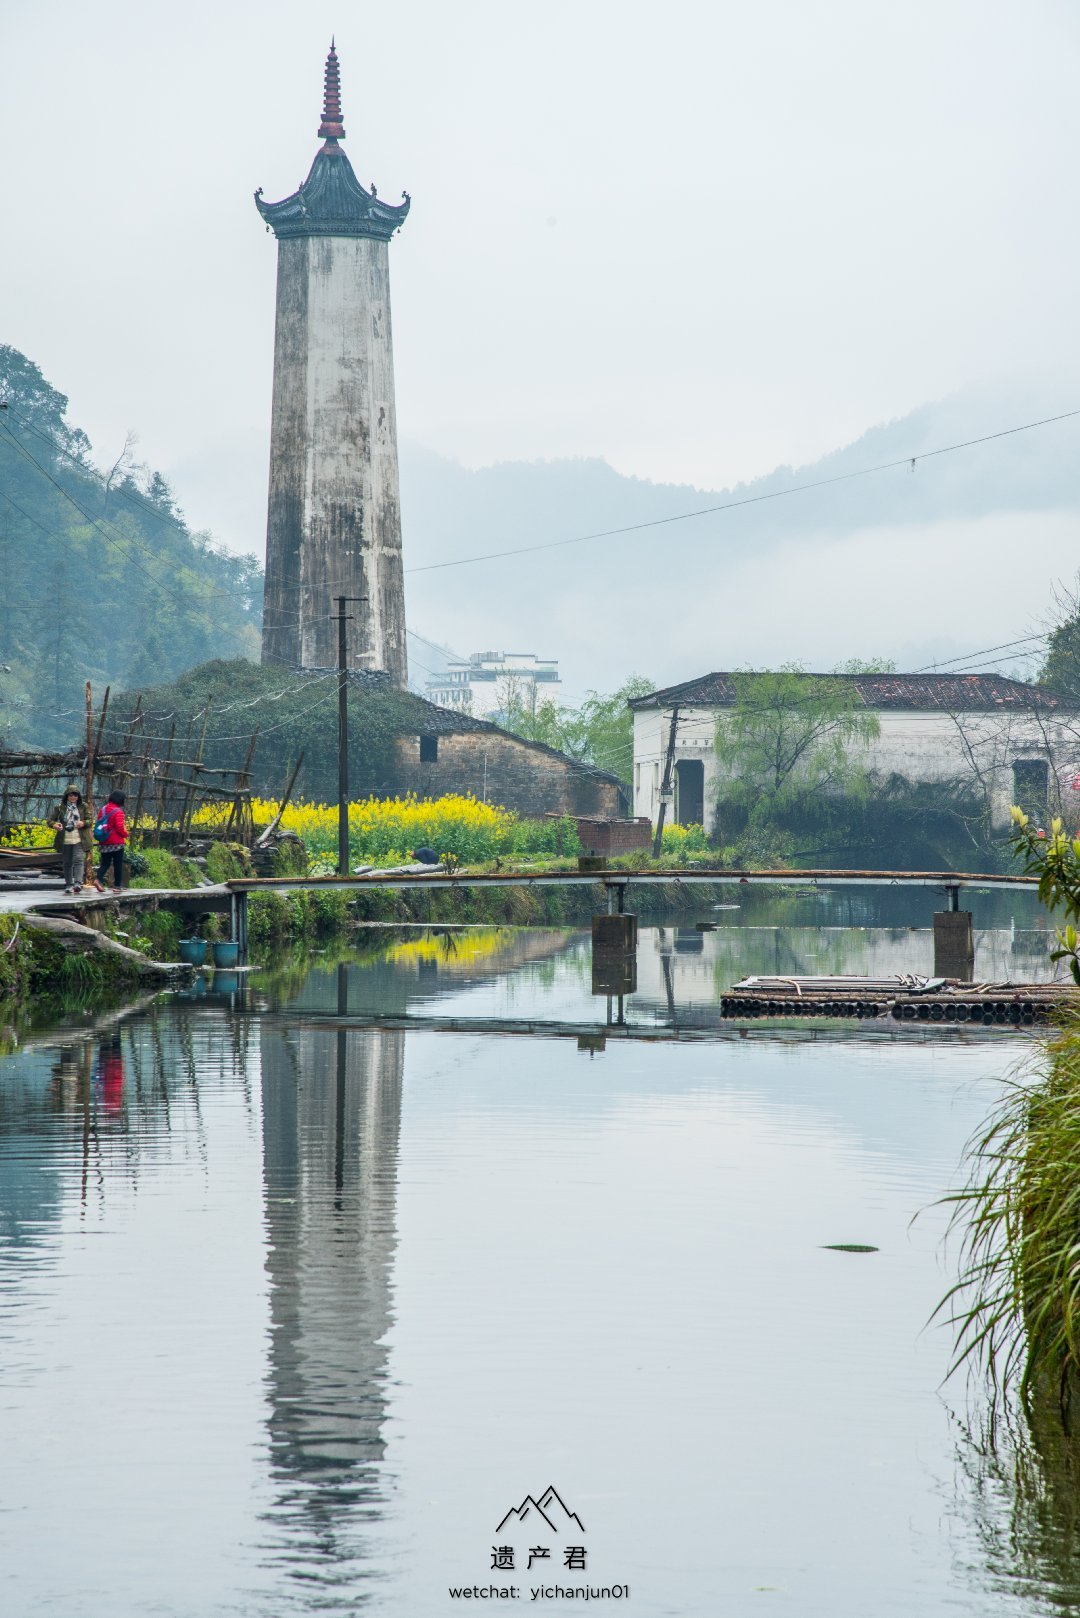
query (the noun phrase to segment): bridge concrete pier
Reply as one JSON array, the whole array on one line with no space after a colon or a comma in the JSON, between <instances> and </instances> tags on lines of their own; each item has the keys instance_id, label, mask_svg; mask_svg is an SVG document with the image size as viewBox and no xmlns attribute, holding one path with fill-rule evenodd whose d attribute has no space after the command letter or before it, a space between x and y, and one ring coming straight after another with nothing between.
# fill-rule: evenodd
<instances>
[{"instance_id":1,"label":"bridge concrete pier","mask_svg":"<svg viewBox=\"0 0 1080 1618\"><path fill-rule=\"evenodd\" d=\"M230 915L231 937L238 942L239 947L238 954L239 964L246 965L248 956L248 902L249 896L247 891L234 891L231 895Z\"/></svg>"},{"instance_id":2,"label":"bridge concrete pier","mask_svg":"<svg viewBox=\"0 0 1080 1618\"><path fill-rule=\"evenodd\" d=\"M625 888L619 888L619 910L592 916L592 995L607 997L607 1022L612 1022L612 1002L617 1000L619 1024L624 1020L624 999L637 990L637 961L638 917L623 910ZM609 890L609 908L612 895Z\"/></svg>"},{"instance_id":3,"label":"bridge concrete pier","mask_svg":"<svg viewBox=\"0 0 1080 1618\"><path fill-rule=\"evenodd\" d=\"M959 902L960 888L957 882L946 882L945 886L948 902L948 911L933 914L934 947L934 976L954 978L967 983L974 981L974 949L972 912L961 910Z\"/></svg>"},{"instance_id":4,"label":"bridge concrete pier","mask_svg":"<svg viewBox=\"0 0 1080 1618\"><path fill-rule=\"evenodd\" d=\"M934 940L934 976L969 982L974 981L974 949L972 915L970 911L953 909L943 912L935 912L933 918Z\"/></svg>"}]
</instances>

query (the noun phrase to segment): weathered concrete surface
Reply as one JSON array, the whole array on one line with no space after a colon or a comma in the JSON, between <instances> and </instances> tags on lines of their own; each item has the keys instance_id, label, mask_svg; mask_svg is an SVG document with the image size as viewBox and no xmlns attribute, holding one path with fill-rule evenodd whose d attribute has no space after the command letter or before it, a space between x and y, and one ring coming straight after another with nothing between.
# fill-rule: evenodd
<instances>
[{"instance_id":1,"label":"weathered concrete surface","mask_svg":"<svg viewBox=\"0 0 1080 1618\"><path fill-rule=\"evenodd\" d=\"M941 977L956 978L966 982L973 982L975 953L974 949L973 920L971 911L956 910L935 912L933 918L934 956L934 974Z\"/></svg>"},{"instance_id":2,"label":"weathered concrete surface","mask_svg":"<svg viewBox=\"0 0 1080 1618\"><path fill-rule=\"evenodd\" d=\"M214 911L228 909L230 890L221 883L186 889L126 888L118 895L108 889L100 893L88 886L78 895L64 895L60 880L23 885L5 883L0 890L0 913L19 913L40 910L55 914L71 914L88 911L110 910L114 915L145 908L156 909L160 907L199 911Z\"/></svg>"},{"instance_id":3,"label":"weathered concrete surface","mask_svg":"<svg viewBox=\"0 0 1080 1618\"><path fill-rule=\"evenodd\" d=\"M337 661L337 626L331 619L336 594L368 598L349 606L348 642L350 667L386 670L401 688L407 681L399 484L387 242L367 238L322 235L279 240L263 649L263 661L305 668L331 668Z\"/></svg>"}]
</instances>

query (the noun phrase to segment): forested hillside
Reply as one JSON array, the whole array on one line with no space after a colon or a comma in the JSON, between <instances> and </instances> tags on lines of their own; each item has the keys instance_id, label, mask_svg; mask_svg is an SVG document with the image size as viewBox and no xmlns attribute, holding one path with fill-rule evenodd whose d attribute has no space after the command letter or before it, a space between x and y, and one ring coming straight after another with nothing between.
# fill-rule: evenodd
<instances>
[{"instance_id":1,"label":"forested hillside","mask_svg":"<svg viewBox=\"0 0 1080 1618\"><path fill-rule=\"evenodd\" d=\"M259 656L262 574L255 557L238 557L220 550L207 533L191 533L165 479L125 454L109 469L96 466L88 438L67 419L67 398L47 382L36 365L12 347L0 346L0 739L9 744L67 745L77 731L86 678L93 680L97 697L103 685L138 686L162 681L211 657Z\"/></svg>"}]
</instances>

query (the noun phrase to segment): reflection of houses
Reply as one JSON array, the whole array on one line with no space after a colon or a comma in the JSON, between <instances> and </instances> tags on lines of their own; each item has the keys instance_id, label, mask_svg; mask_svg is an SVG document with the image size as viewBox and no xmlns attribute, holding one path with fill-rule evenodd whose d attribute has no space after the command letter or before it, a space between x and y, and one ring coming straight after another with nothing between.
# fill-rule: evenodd
<instances>
[{"instance_id":1,"label":"reflection of houses","mask_svg":"<svg viewBox=\"0 0 1080 1618\"><path fill-rule=\"evenodd\" d=\"M856 974L876 978L908 973L924 975L933 971L933 935L928 926L844 926L807 924L794 921L778 925L718 925L713 932L687 926L647 928L640 930L637 961L637 990L629 1004L632 1017L676 1022L685 1027L710 1027L720 1024L719 1006L722 993L744 976L816 976L826 974ZM1005 924L975 929L976 964L979 977L991 982L1031 982L1045 980L1052 972L1045 928L1033 928L1020 932Z\"/></svg>"},{"instance_id":2,"label":"reflection of houses","mask_svg":"<svg viewBox=\"0 0 1080 1618\"><path fill-rule=\"evenodd\" d=\"M859 706L876 714L880 735L866 745L862 761L883 780L896 775L908 782L961 787L988 797L995 827L1008 824L1010 804L1018 801L1037 814L1063 812L1072 818L1080 810L1080 710L1046 690L993 674L806 675L807 680L841 682L854 690ZM634 717L634 813L656 820L674 707L679 710L675 741L674 818L679 823L713 826L724 776L713 746L717 719L735 705L738 674L717 672L631 700Z\"/></svg>"},{"instance_id":3,"label":"reflection of houses","mask_svg":"<svg viewBox=\"0 0 1080 1618\"><path fill-rule=\"evenodd\" d=\"M265 1193L271 1330L268 1383L271 1465L293 1523L321 1539L339 1537L341 1509L374 1492L374 1467L383 1457L387 1352L383 1342L391 1320L391 1270L395 1246L395 1200L404 1044L403 1033L306 1029L261 1022Z\"/></svg>"}]
</instances>

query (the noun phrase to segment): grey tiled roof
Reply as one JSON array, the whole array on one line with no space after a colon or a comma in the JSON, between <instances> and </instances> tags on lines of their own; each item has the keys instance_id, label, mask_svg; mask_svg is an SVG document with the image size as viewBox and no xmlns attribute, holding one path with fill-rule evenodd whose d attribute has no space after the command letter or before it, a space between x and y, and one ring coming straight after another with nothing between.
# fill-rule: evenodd
<instances>
[{"instance_id":1,"label":"grey tiled roof","mask_svg":"<svg viewBox=\"0 0 1080 1618\"><path fill-rule=\"evenodd\" d=\"M806 672L805 679L841 682L852 687L865 708L877 710L891 709L962 712L1049 709L1074 710L1080 705L1049 690L992 673L951 674L931 673L834 674ZM749 672L715 672L632 699L629 705L634 709L667 708L676 703L687 706L732 706L736 699L736 681L747 678Z\"/></svg>"}]
</instances>

